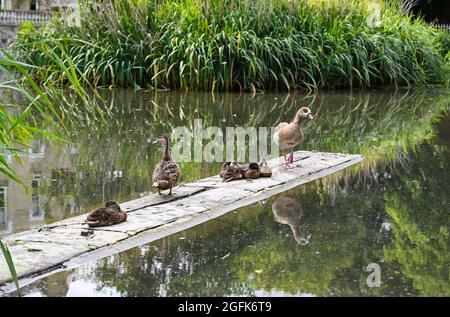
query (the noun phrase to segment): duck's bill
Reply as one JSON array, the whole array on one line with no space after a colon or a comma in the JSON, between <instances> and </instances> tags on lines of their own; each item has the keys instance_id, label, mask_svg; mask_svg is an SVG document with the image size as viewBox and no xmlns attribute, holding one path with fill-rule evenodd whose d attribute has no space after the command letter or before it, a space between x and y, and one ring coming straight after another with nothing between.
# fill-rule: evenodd
<instances>
[{"instance_id":1,"label":"duck's bill","mask_svg":"<svg viewBox=\"0 0 450 317\"><path fill-rule=\"evenodd\" d=\"M153 144L157 144L158 142L158 140L156 140L151 143Z\"/></svg>"},{"instance_id":2,"label":"duck's bill","mask_svg":"<svg viewBox=\"0 0 450 317\"><path fill-rule=\"evenodd\" d=\"M311 120L315 119L314 118L312 114L310 114L312 113L308 114L308 118Z\"/></svg>"}]
</instances>

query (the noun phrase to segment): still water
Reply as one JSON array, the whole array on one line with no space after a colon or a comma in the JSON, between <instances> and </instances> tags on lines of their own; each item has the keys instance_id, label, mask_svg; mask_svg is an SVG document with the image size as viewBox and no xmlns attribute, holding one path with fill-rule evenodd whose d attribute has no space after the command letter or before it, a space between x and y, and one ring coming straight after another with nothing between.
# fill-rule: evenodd
<instances>
[{"instance_id":1,"label":"still water","mask_svg":"<svg viewBox=\"0 0 450 317\"><path fill-rule=\"evenodd\" d=\"M0 233L5 235L84 213L108 200L125 201L147 194L150 182L149 173L159 159L160 150L149 143L159 134L168 133L179 125L192 128L193 120L200 117L206 126L228 127L241 126L271 127L282 120L289 120L299 106L309 106L317 118L304 128L306 138L303 149L364 154L365 160L360 165L318 181L301 186L251 206L245 207L193 228L140 247L84 265L76 269L51 275L24 288L23 292L29 296L216 296L237 295L302 296L450 296L449 266L450 184L450 90L435 89L415 91L335 92L311 96L278 94L250 95L160 92L156 93L124 91L102 93L103 117L76 109L63 135L71 143L59 144L36 140L17 171L28 185L28 191L3 177L0 181ZM221 163L182 163L183 182L218 174ZM379 264L381 271L381 287L368 287L366 267L371 263Z\"/></svg>"}]
</instances>

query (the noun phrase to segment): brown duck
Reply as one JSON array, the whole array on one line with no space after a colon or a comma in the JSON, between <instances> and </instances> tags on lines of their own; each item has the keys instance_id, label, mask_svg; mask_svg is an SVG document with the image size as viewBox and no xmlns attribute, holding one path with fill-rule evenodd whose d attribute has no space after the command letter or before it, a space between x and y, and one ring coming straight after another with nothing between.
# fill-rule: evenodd
<instances>
[{"instance_id":1,"label":"brown duck","mask_svg":"<svg viewBox=\"0 0 450 317\"><path fill-rule=\"evenodd\" d=\"M260 177L271 177L272 175L272 170L268 165L267 161L263 158L262 158L259 163L260 175Z\"/></svg>"},{"instance_id":2,"label":"brown duck","mask_svg":"<svg viewBox=\"0 0 450 317\"><path fill-rule=\"evenodd\" d=\"M260 168L258 164L253 162L254 163L250 163L247 167L244 168L244 175L243 175L245 179L258 179L260 176Z\"/></svg>"},{"instance_id":3,"label":"brown duck","mask_svg":"<svg viewBox=\"0 0 450 317\"><path fill-rule=\"evenodd\" d=\"M108 226L120 223L126 221L128 215L123 211L122 211L119 205L115 202L107 202L104 207L99 208L91 212L87 217L86 223L89 227L93 227Z\"/></svg>"},{"instance_id":4,"label":"brown duck","mask_svg":"<svg viewBox=\"0 0 450 317\"><path fill-rule=\"evenodd\" d=\"M225 162L222 166L220 174L220 177L223 178L225 173L226 173L229 168L231 164L231 162Z\"/></svg>"},{"instance_id":5,"label":"brown duck","mask_svg":"<svg viewBox=\"0 0 450 317\"><path fill-rule=\"evenodd\" d=\"M274 142L278 145L282 152L284 156L285 162L284 167L288 168L292 167L293 159L293 149L300 144L303 138L303 133L300 126L302 122L302 119L307 118L311 120L314 119L310 109L306 107L301 107L297 112L292 122L291 123L283 122L278 125L274 134L273 137ZM286 153L283 151L288 149L292 149L290 154L286 159Z\"/></svg>"},{"instance_id":6,"label":"brown duck","mask_svg":"<svg viewBox=\"0 0 450 317\"><path fill-rule=\"evenodd\" d=\"M300 230L300 220L302 216L303 212L301 204L297 201L291 198L285 196L281 196L273 203L272 208L275 220L280 223L289 225L292 231L294 238L299 245L305 245L309 243L312 234L307 235L303 235Z\"/></svg>"},{"instance_id":7,"label":"brown duck","mask_svg":"<svg viewBox=\"0 0 450 317\"><path fill-rule=\"evenodd\" d=\"M244 173L245 167L240 164L234 161L232 162L227 162L223 164L222 169L220 176L222 177L222 182L229 182L235 180L241 179L244 177Z\"/></svg>"},{"instance_id":8,"label":"brown duck","mask_svg":"<svg viewBox=\"0 0 450 317\"><path fill-rule=\"evenodd\" d=\"M176 162L172 160L170 156L169 149L169 141L167 136L161 135L152 143L162 145L163 149L162 159L156 166L152 175L153 187L158 188L158 192L161 196L161 190L165 190L169 189L168 195L172 195L172 189L178 182L180 178L181 174L180 168Z\"/></svg>"}]
</instances>

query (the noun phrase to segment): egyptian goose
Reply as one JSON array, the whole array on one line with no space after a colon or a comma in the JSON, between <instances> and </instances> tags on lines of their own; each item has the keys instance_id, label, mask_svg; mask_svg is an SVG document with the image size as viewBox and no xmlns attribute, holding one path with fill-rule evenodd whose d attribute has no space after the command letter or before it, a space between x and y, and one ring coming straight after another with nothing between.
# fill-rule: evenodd
<instances>
[{"instance_id":1,"label":"egyptian goose","mask_svg":"<svg viewBox=\"0 0 450 317\"><path fill-rule=\"evenodd\" d=\"M294 238L299 245L305 245L309 243L311 236L311 234L305 236L301 234L300 227L300 220L302 216L303 212L301 204L297 201L291 198L285 196L281 196L273 203L272 208L275 220L279 223L289 225L292 231Z\"/></svg>"},{"instance_id":2,"label":"egyptian goose","mask_svg":"<svg viewBox=\"0 0 450 317\"><path fill-rule=\"evenodd\" d=\"M303 133L300 126L303 118L314 119L310 109L306 107L301 107L297 112L292 122L291 123L283 122L279 124L276 128L273 138L274 142L278 145L284 155L285 163L284 167L288 168L292 167L293 159L293 149L300 144L303 138ZM287 149L292 149L291 153L287 159L286 157L286 153L283 152Z\"/></svg>"}]
</instances>

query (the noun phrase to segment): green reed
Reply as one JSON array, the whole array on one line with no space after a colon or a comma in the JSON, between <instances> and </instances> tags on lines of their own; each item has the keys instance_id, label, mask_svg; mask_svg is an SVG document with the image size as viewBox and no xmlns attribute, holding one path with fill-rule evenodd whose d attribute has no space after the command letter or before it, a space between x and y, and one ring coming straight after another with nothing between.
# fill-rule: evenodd
<instances>
[{"instance_id":1,"label":"green reed","mask_svg":"<svg viewBox=\"0 0 450 317\"><path fill-rule=\"evenodd\" d=\"M18 278L14 263L11 255L9 249L5 243L0 239L0 250L7 264L13 281L16 287L19 296L21 296L20 291Z\"/></svg>"},{"instance_id":2,"label":"green reed","mask_svg":"<svg viewBox=\"0 0 450 317\"><path fill-rule=\"evenodd\" d=\"M81 1L78 12L63 20L55 20L39 31L28 25L23 27L13 49L24 62L40 66L35 73L37 78L65 84L67 79L61 67L70 60L79 76L94 86L113 86L171 88L212 91L223 90L276 90L362 87L423 85L429 83L445 83L449 77L448 34L434 29L423 22L404 13L395 2L348 1L230 0L167 0L157 1L125 0L107 0L103 1Z\"/></svg>"}]
</instances>

